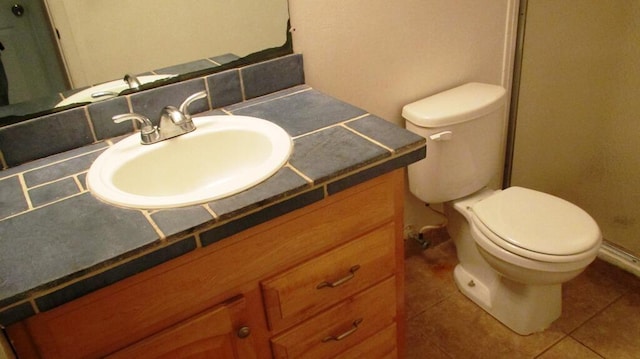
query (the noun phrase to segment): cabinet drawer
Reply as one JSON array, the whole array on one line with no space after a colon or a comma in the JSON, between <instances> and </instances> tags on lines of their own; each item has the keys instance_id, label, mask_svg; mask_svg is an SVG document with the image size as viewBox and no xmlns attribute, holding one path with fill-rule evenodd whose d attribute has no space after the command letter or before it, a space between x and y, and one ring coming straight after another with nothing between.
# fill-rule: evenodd
<instances>
[{"instance_id":1,"label":"cabinet drawer","mask_svg":"<svg viewBox=\"0 0 640 359\"><path fill-rule=\"evenodd\" d=\"M391 277L381 283L344 301L282 334L271 339L274 358L331 358L362 342L376 333L394 323L396 314L395 295L389 295L396 292L396 284L395 277Z\"/></svg>"},{"instance_id":2,"label":"cabinet drawer","mask_svg":"<svg viewBox=\"0 0 640 359\"><path fill-rule=\"evenodd\" d=\"M274 331L278 331L307 318L332 305L378 282L394 273L395 267L395 243L393 222L378 229L270 279L261 283L270 327Z\"/></svg>"},{"instance_id":3,"label":"cabinet drawer","mask_svg":"<svg viewBox=\"0 0 640 359\"><path fill-rule=\"evenodd\" d=\"M373 358L380 359L397 359L398 355L396 346L397 330L396 325L394 322L393 324L370 337L361 343L336 356L334 359L369 359Z\"/></svg>"}]
</instances>

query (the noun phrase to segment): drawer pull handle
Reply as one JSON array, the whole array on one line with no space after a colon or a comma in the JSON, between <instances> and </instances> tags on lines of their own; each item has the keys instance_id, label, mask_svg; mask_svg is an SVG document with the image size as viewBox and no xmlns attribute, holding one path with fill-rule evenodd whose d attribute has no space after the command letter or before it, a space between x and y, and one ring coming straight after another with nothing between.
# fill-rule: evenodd
<instances>
[{"instance_id":1,"label":"drawer pull handle","mask_svg":"<svg viewBox=\"0 0 640 359\"><path fill-rule=\"evenodd\" d=\"M345 332L337 336L328 336L322 339L322 342L325 343L331 341L340 341L346 338L354 333L358 330L358 326L362 323L363 319L361 317L360 319L356 319L352 324L352 328Z\"/></svg>"},{"instance_id":2,"label":"drawer pull handle","mask_svg":"<svg viewBox=\"0 0 640 359\"><path fill-rule=\"evenodd\" d=\"M344 277L334 282L322 282L317 285L316 289L321 289L327 287L334 288L339 286L349 281L354 278L355 274L356 271L360 269L360 265L356 265L352 267L351 267L348 274Z\"/></svg>"}]
</instances>

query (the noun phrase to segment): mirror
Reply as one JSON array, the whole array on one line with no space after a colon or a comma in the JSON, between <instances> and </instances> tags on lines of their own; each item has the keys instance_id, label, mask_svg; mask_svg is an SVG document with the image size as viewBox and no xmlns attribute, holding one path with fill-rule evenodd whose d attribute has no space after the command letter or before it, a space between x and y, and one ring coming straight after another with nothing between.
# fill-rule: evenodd
<instances>
[{"instance_id":1,"label":"mirror","mask_svg":"<svg viewBox=\"0 0 640 359\"><path fill-rule=\"evenodd\" d=\"M291 53L292 49L288 28L288 0L167 0L160 2L149 0L84 1L80 0L22 0L23 11L19 16L11 13L14 2L0 0L0 18L9 25L0 25L0 40L5 48L0 57L9 78L10 104L0 107L0 126L18 122L45 114L135 91L120 87L101 96L77 96L78 91L109 82L123 82L124 74L133 74L144 79L153 79L141 85L140 89L156 87L257 62ZM47 51L40 61L34 61L35 56L25 50L27 41L34 42L34 47ZM74 94L80 103L67 99ZM93 89L89 89L89 94L94 95Z\"/></svg>"}]
</instances>

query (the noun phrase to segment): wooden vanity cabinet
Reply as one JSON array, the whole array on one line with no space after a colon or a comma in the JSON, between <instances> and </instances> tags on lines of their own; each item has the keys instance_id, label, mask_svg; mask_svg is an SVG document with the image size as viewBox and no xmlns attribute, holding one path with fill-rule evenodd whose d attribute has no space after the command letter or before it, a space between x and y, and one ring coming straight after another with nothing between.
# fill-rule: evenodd
<instances>
[{"instance_id":1,"label":"wooden vanity cabinet","mask_svg":"<svg viewBox=\"0 0 640 359\"><path fill-rule=\"evenodd\" d=\"M244 297L238 297L197 315L193 318L188 319L114 353L105 357L109 359L151 358L256 358L255 349L250 340L250 328L241 324L238 319L246 308Z\"/></svg>"},{"instance_id":2,"label":"wooden vanity cabinet","mask_svg":"<svg viewBox=\"0 0 640 359\"><path fill-rule=\"evenodd\" d=\"M282 216L163 264L46 312L41 313L8 327L7 333L20 358L277 358L395 358L403 356L404 332L403 221L404 169L399 169L331 196L319 202Z\"/></svg>"}]
</instances>

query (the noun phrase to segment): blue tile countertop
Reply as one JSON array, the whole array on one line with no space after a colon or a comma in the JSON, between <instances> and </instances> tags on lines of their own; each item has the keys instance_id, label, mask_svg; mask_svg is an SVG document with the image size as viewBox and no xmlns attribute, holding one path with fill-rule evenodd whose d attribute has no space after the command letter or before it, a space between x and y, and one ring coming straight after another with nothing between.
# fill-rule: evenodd
<instances>
[{"instance_id":1,"label":"blue tile countertop","mask_svg":"<svg viewBox=\"0 0 640 359\"><path fill-rule=\"evenodd\" d=\"M274 122L286 130L294 140L294 150L287 164L269 179L250 189L230 197L195 206L164 210L131 210L108 205L94 198L86 188L85 176L92 162L117 139L111 139L34 161L0 172L0 325L7 325L52 308L181 255L216 242L238 232L315 202L349 187L424 158L426 151L424 139L351 105L341 102L305 85L301 85L201 114L222 114L256 116Z\"/></svg>"}]
</instances>

